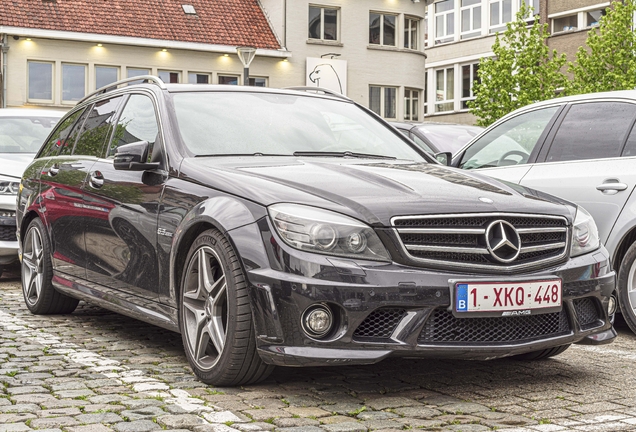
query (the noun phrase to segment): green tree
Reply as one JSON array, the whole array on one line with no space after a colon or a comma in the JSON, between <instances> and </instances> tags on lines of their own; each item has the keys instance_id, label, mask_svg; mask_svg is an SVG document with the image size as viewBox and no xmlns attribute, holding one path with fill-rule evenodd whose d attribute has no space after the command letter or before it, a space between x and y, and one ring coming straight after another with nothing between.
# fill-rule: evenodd
<instances>
[{"instance_id":1,"label":"green tree","mask_svg":"<svg viewBox=\"0 0 636 432\"><path fill-rule=\"evenodd\" d=\"M636 38L633 18L636 11L636 0L626 0L622 2L614 1L611 7L607 9L607 15L601 17L598 29L590 30L585 46L580 47L576 55L576 62L570 65L569 71L573 74L573 79L568 87L567 92L571 94L630 89L636 88Z\"/></svg>"},{"instance_id":2,"label":"green tree","mask_svg":"<svg viewBox=\"0 0 636 432\"><path fill-rule=\"evenodd\" d=\"M471 111L478 119L477 124L481 126L487 126L513 110L538 101L554 98L558 89L562 89L566 84L567 79L561 70L566 63L566 58L564 54L559 55L547 47L546 40L549 35L547 25L539 23L537 15L529 25L527 18L533 11L521 1L522 6L514 21L507 24L507 30L501 34L497 34L492 49L495 57L481 59L478 72L479 82L474 82L473 91L476 99L468 104Z\"/></svg>"}]
</instances>

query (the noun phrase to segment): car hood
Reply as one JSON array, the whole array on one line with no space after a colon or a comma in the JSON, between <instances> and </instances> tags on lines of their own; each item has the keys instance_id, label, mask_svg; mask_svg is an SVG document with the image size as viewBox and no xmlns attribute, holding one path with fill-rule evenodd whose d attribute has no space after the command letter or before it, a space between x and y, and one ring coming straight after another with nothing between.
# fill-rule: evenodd
<instances>
[{"instance_id":1,"label":"car hood","mask_svg":"<svg viewBox=\"0 0 636 432\"><path fill-rule=\"evenodd\" d=\"M5 175L18 178L21 178L24 171L29 164L33 159L36 153L0 153L0 175Z\"/></svg>"},{"instance_id":2,"label":"car hood","mask_svg":"<svg viewBox=\"0 0 636 432\"><path fill-rule=\"evenodd\" d=\"M478 174L434 164L407 161L330 158L256 157L217 157L213 158L186 158L181 165L181 176L201 184L239 196L266 206L281 202L305 204L329 209L347 214L374 226L389 226L392 216L485 212L505 212L562 215L571 220L576 210L572 204L542 192L503 182Z\"/></svg>"}]
</instances>

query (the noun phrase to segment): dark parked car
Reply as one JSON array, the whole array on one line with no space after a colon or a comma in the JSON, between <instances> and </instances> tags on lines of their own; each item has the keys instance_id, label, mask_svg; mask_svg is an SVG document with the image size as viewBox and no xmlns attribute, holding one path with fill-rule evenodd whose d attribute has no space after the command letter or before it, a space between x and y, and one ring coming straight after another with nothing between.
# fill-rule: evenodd
<instances>
[{"instance_id":1,"label":"dark parked car","mask_svg":"<svg viewBox=\"0 0 636 432\"><path fill-rule=\"evenodd\" d=\"M81 299L181 333L188 361L202 381L217 385L236 385L263 380L275 365L289 366L370 364L391 356L410 356L479 359L513 356L533 360L560 354L572 343L606 344L616 336L607 313L615 277L592 220L582 208L542 193L441 165L367 109L339 95L244 87L165 84L155 77L144 77L145 83L123 86L129 79L87 97L62 119L23 176L18 202L24 295L27 307L35 314L71 313Z\"/></svg>"},{"instance_id":2,"label":"dark parked car","mask_svg":"<svg viewBox=\"0 0 636 432\"><path fill-rule=\"evenodd\" d=\"M453 155L484 130L482 127L461 124L443 123L428 122L420 123L408 123L392 122L391 124L430 154L434 154L447 152Z\"/></svg>"}]
</instances>

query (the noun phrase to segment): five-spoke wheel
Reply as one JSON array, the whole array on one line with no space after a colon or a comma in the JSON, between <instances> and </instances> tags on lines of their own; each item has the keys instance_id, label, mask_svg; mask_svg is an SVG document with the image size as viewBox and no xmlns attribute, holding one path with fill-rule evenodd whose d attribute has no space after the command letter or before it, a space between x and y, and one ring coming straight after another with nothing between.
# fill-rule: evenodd
<instances>
[{"instance_id":1,"label":"five-spoke wheel","mask_svg":"<svg viewBox=\"0 0 636 432\"><path fill-rule=\"evenodd\" d=\"M53 269L52 269L50 244L43 224L39 218L34 218L28 226L22 244L22 259L21 270L23 294L28 309L35 314L61 314L73 312L77 306L78 300L67 296L56 290L52 284Z\"/></svg>"},{"instance_id":2,"label":"five-spoke wheel","mask_svg":"<svg viewBox=\"0 0 636 432\"><path fill-rule=\"evenodd\" d=\"M256 340L245 276L235 252L228 240L218 230L207 230L199 235L192 244L186 259L181 285L180 308L180 326L186 355L194 372L202 381L212 385L231 386L257 382L266 378L274 368L262 362L256 350Z\"/></svg>"},{"instance_id":3,"label":"five-spoke wheel","mask_svg":"<svg viewBox=\"0 0 636 432\"><path fill-rule=\"evenodd\" d=\"M636 333L636 243L633 243L623 257L618 273L617 287L620 307L623 318L633 332Z\"/></svg>"}]
</instances>

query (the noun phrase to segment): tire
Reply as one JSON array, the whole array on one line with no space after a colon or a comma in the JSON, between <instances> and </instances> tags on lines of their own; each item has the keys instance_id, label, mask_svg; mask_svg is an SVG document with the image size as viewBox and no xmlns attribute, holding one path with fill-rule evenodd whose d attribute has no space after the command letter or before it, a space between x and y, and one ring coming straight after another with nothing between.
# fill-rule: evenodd
<instances>
[{"instance_id":1,"label":"tire","mask_svg":"<svg viewBox=\"0 0 636 432\"><path fill-rule=\"evenodd\" d=\"M512 358L516 360L527 361L543 360L560 354L567 350L571 346L571 344L564 345L555 347L531 352L514 356Z\"/></svg>"},{"instance_id":2,"label":"tire","mask_svg":"<svg viewBox=\"0 0 636 432\"><path fill-rule=\"evenodd\" d=\"M218 230L207 230L198 236L192 244L188 253L180 293L179 321L185 353L191 367L198 378L205 383L217 386L234 386L259 382L268 377L274 367L263 362L256 351L256 339L246 279L235 252L228 240Z\"/></svg>"},{"instance_id":3,"label":"tire","mask_svg":"<svg viewBox=\"0 0 636 432\"><path fill-rule=\"evenodd\" d=\"M21 268L22 290L27 308L34 314L39 315L72 313L80 301L65 295L55 289L52 284L53 272L52 268L50 243L43 224L39 218L34 218L27 228L22 247L22 259Z\"/></svg>"},{"instance_id":4,"label":"tire","mask_svg":"<svg viewBox=\"0 0 636 432\"><path fill-rule=\"evenodd\" d=\"M618 300L621 312L626 323L632 332L636 333L636 243L633 243L627 251L618 270L617 291L618 289Z\"/></svg>"}]
</instances>

